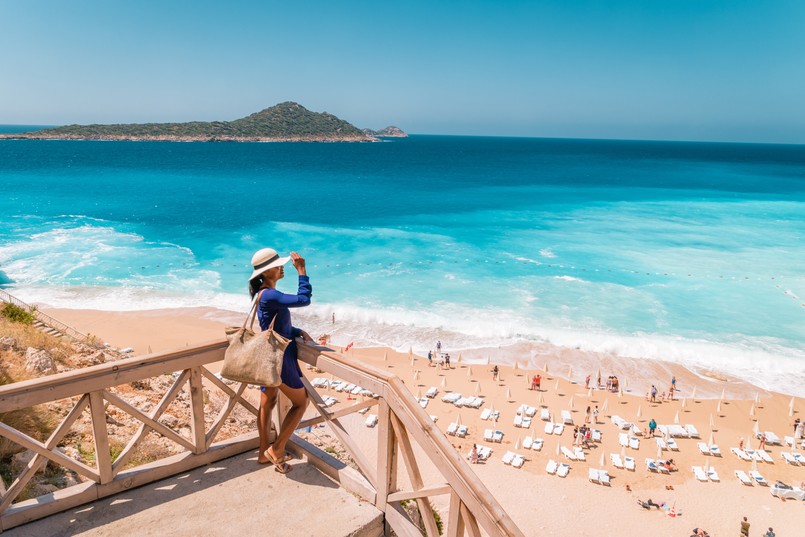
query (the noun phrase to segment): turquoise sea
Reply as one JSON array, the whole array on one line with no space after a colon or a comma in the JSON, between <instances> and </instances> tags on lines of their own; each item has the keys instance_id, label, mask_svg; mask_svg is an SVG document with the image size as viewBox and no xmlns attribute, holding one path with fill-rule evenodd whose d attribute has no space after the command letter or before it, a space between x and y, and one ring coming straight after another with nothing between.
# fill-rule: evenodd
<instances>
[{"instance_id":1,"label":"turquoise sea","mask_svg":"<svg viewBox=\"0 0 805 537\"><path fill-rule=\"evenodd\" d=\"M62 307L118 310L207 305L238 311L247 309L246 281L252 252L267 245L307 257L316 304L302 316L315 333L329 330L330 314L337 314L336 344L381 345L424 351L438 338L449 349L495 348L517 341L523 349L546 342L627 356L666 359L694 367L719 369L766 387L803 395L805 380L805 146L429 136L416 136L370 144L325 144L0 141L0 285L27 301ZM295 288L289 276L283 289Z\"/></svg>"}]
</instances>

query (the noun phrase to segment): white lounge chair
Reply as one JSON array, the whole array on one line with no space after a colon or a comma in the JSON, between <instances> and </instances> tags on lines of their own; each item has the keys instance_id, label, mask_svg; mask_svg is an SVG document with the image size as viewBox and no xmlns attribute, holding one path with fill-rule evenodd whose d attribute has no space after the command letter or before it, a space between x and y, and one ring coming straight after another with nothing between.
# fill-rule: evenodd
<instances>
[{"instance_id":1,"label":"white lounge chair","mask_svg":"<svg viewBox=\"0 0 805 537\"><path fill-rule=\"evenodd\" d=\"M619 454L615 453L611 453L610 456L610 460L612 464L615 468L623 469L624 468L624 464Z\"/></svg>"},{"instance_id":2,"label":"white lounge chair","mask_svg":"<svg viewBox=\"0 0 805 537\"><path fill-rule=\"evenodd\" d=\"M653 472L659 473L659 467L655 460L653 459L646 458L645 461L646 467L648 471Z\"/></svg>"},{"instance_id":3,"label":"white lounge chair","mask_svg":"<svg viewBox=\"0 0 805 537\"><path fill-rule=\"evenodd\" d=\"M688 437L695 438L700 438L700 434L696 428L693 424L687 424L683 427L687 433Z\"/></svg>"},{"instance_id":4,"label":"white lounge chair","mask_svg":"<svg viewBox=\"0 0 805 537\"><path fill-rule=\"evenodd\" d=\"M540 411L540 419L543 421L549 421L551 420L550 413L549 409L543 407Z\"/></svg>"},{"instance_id":5,"label":"white lounge chair","mask_svg":"<svg viewBox=\"0 0 805 537\"><path fill-rule=\"evenodd\" d=\"M366 414L368 412L369 408L367 407L359 410L358 409L358 413L361 414Z\"/></svg>"},{"instance_id":6,"label":"white lounge chair","mask_svg":"<svg viewBox=\"0 0 805 537\"><path fill-rule=\"evenodd\" d=\"M619 429L623 430L628 429L631 425L631 423L616 415L612 415L611 418L611 422L616 425Z\"/></svg>"},{"instance_id":7,"label":"white lounge chair","mask_svg":"<svg viewBox=\"0 0 805 537\"><path fill-rule=\"evenodd\" d=\"M438 416L434 415L430 415L431 420L434 422L436 422L438 420Z\"/></svg>"},{"instance_id":8,"label":"white lounge chair","mask_svg":"<svg viewBox=\"0 0 805 537\"><path fill-rule=\"evenodd\" d=\"M628 447L629 443L629 437L627 433L619 433L619 445L623 446L624 447Z\"/></svg>"},{"instance_id":9,"label":"white lounge chair","mask_svg":"<svg viewBox=\"0 0 805 537\"><path fill-rule=\"evenodd\" d=\"M493 436L493 441L497 443L501 443L503 438L504 433L499 430L495 430Z\"/></svg>"},{"instance_id":10,"label":"white lounge chair","mask_svg":"<svg viewBox=\"0 0 805 537\"><path fill-rule=\"evenodd\" d=\"M511 451L507 451L505 455L502 458L502 462L507 465L510 465L515 455L515 453Z\"/></svg>"},{"instance_id":11,"label":"white lounge chair","mask_svg":"<svg viewBox=\"0 0 805 537\"><path fill-rule=\"evenodd\" d=\"M561 413L562 419L564 424L569 425L573 425L573 419L571 414L570 411L566 410L562 410Z\"/></svg>"},{"instance_id":12,"label":"white lounge chair","mask_svg":"<svg viewBox=\"0 0 805 537\"><path fill-rule=\"evenodd\" d=\"M478 449L479 459L482 460L487 460L491 455L493 451L491 447L487 446L479 445Z\"/></svg>"},{"instance_id":13,"label":"white lounge chair","mask_svg":"<svg viewBox=\"0 0 805 537\"><path fill-rule=\"evenodd\" d=\"M712 466L708 468L707 475L710 480L711 481L715 482L719 482L720 480L719 476L715 469Z\"/></svg>"},{"instance_id":14,"label":"white lounge chair","mask_svg":"<svg viewBox=\"0 0 805 537\"><path fill-rule=\"evenodd\" d=\"M458 427L458 423L457 422L454 422L450 423L446 431L446 434L451 435L455 435L457 431Z\"/></svg>"},{"instance_id":15,"label":"white lounge chair","mask_svg":"<svg viewBox=\"0 0 805 537\"><path fill-rule=\"evenodd\" d=\"M634 437L630 437L629 442L629 447L633 449L638 450L639 448L639 443L640 443L638 438L633 436Z\"/></svg>"},{"instance_id":16,"label":"white lounge chair","mask_svg":"<svg viewBox=\"0 0 805 537\"><path fill-rule=\"evenodd\" d=\"M634 424L632 424L630 428L630 433L633 435L638 436L642 436L643 432L638 425Z\"/></svg>"},{"instance_id":17,"label":"white lounge chair","mask_svg":"<svg viewBox=\"0 0 805 537\"><path fill-rule=\"evenodd\" d=\"M791 452L791 455L796 461L798 463L801 465L805 465L805 457L802 453L796 452Z\"/></svg>"},{"instance_id":18,"label":"white lounge chair","mask_svg":"<svg viewBox=\"0 0 805 537\"><path fill-rule=\"evenodd\" d=\"M325 407L329 407L337 403L338 403L338 399L334 397L330 396L326 396L322 398L325 405Z\"/></svg>"},{"instance_id":19,"label":"white lounge chair","mask_svg":"<svg viewBox=\"0 0 805 537\"><path fill-rule=\"evenodd\" d=\"M570 467L568 464L564 463L560 463L556 473L559 477L566 477L569 473Z\"/></svg>"},{"instance_id":20,"label":"white lounge chair","mask_svg":"<svg viewBox=\"0 0 805 537\"><path fill-rule=\"evenodd\" d=\"M545 425L544 430L545 434L552 434L554 429L554 425L553 422L547 422Z\"/></svg>"},{"instance_id":21,"label":"white lounge chair","mask_svg":"<svg viewBox=\"0 0 805 537\"><path fill-rule=\"evenodd\" d=\"M610 477L607 471L602 469L603 470L599 470L599 478L600 484L607 486L611 486L610 479Z\"/></svg>"},{"instance_id":22,"label":"white lounge chair","mask_svg":"<svg viewBox=\"0 0 805 537\"><path fill-rule=\"evenodd\" d=\"M361 393L361 392L365 390L361 387L356 385L350 392L353 395L357 395Z\"/></svg>"},{"instance_id":23,"label":"white lounge chair","mask_svg":"<svg viewBox=\"0 0 805 537\"><path fill-rule=\"evenodd\" d=\"M532 418L536 415L537 411L538 410L534 407L530 406L526 406L525 410L525 414L527 417Z\"/></svg>"},{"instance_id":24,"label":"white lounge chair","mask_svg":"<svg viewBox=\"0 0 805 537\"><path fill-rule=\"evenodd\" d=\"M710 454L716 457L721 457L722 455L719 446L715 444L711 444L709 447Z\"/></svg>"},{"instance_id":25,"label":"white lounge chair","mask_svg":"<svg viewBox=\"0 0 805 537\"><path fill-rule=\"evenodd\" d=\"M485 408L482 412L480 416L480 419L485 421L490 419L491 415L492 412L490 408Z\"/></svg>"},{"instance_id":26,"label":"white lounge chair","mask_svg":"<svg viewBox=\"0 0 805 537\"><path fill-rule=\"evenodd\" d=\"M749 486L753 486L753 482L747 474L741 470L735 470L735 474L737 478L741 481L742 484Z\"/></svg>"},{"instance_id":27,"label":"white lounge chair","mask_svg":"<svg viewBox=\"0 0 805 537\"><path fill-rule=\"evenodd\" d=\"M365 426L368 427L372 428L376 426L378 422L378 416L374 414L369 414L366 419L365 422Z\"/></svg>"},{"instance_id":28,"label":"white lounge chair","mask_svg":"<svg viewBox=\"0 0 805 537\"><path fill-rule=\"evenodd\" d=\"M518 414L518 415L515 416L514 421L514 426L517 427L522 427L522 416Z\"/></svg>"},{"instance_id":29,"label":"white lounge chair","mask_svg":"<svg viewBox=\"0 0 805 537\"><path fill-rule=\"evenodd\" d=\"M543 439L539 438L535 438L532 444L531 449L536 451L540 451L542 448L544 443Z\"/></svg>"},{"instance_id":30,"label":"white lounge chair","mask_svg":"<svg viewBox=\"0 0 805 537\"><path fill-rule=\"evenodd\" d=\"M521 468L524 464L525 460L524 457L516 453L512 461L512 466L516 468Z\"/></svg>"},{"instance_id":31,"label":"white lounge chair","mask_svg":"<svg viewBox=\"0 0 805 537\"><path fill-rule=\"evenodd\" d=\"M633 473L636 469L636 463L634 458L629 456L625 456L623 460L625 469L629 471L633 471Z\"/></svg>"},{"instance_id":32,"label":"white lounge chair","mask_svg":"<svg viewBox=\"0 0 805 537\"><path fill-rule=\"evenodd\" d=\"M701 482L707 482L708 480L707 474L704 471L702 467L698 466L693 466L692 468L695 478Z\"/></svg>"},{"instance_id":33,"label":"white lounge chair","mask_svg":"<svg viewBox=\"0 0 805 537\"><path fill-rule=\"evenodd\" d=\"M556 423L554 424L553 433L555 435L562 435L562 434L564 430L564 425L560 423Z\"/></svg>"},{"instance_id":34,"label":"white lounge chair","mask_svg":"<svg viewBox=\"0 0 805 537\"><path fill-rule=\"evenodd\" d=\"M690 436L688 432L685 428L677 424L665 425L668 436L677 438L678 437L686 438Z\"/></svg>"},{"instance_id":35,"label":"white lounge chair","mask_svg":"<svg viewBox=\"0 0 805 537\"><path fill-rule=\"evenodd\" d=\"M768 486L768 483L762 475L757 471L751 470L753 471L749 471L749 476L758 484L762 486Z\"/></svg>"},{"instance_id":36,"label":"white lounge chair","mask_svg":"<svg viewBox=\"0 0 805 537\"><path fill-rule=\"evenodd\" d=\"M531 418L527 416L523 418L522 423L522 427L527 429L531 427L532 422L532 418Z\"/></svg>"},{"instance_id":37,"label":"white lounge chair","mask_svg":"<svg viewBox=\"0 0 805 537\"><path fill-rule=\"evenodd\" d=\"M586 459L585 453L581 447L575 447L574 449L574 453L576 457L576 459L581 461L585 461Z\"/></svg>"},{"instance_id":38,"label":"white lounge chair","mask_svg":"<svg viewBox=\"0 0 805 537\"><path fill-rule=\"evenodd\" d=\"M429 404L430 399L423 397L418 400L419 404L423 409L427 408L428 402Z\"/></svg>"},{"instance_id":39,"label":"white lounge chair","mask_svg":"<svg viewBox=\"0 0 805 537\"><path fill-rule=\"evenodd\" d=\"M594 442L598 442L598 443L602 442L602 431L598 429L592 429L591 432L591 437Z\"/></svg>"},{"instance_id":40,"label":"white lounge chair","mask_svg":"<svg viewBox=\"0 0 805 537\"><path fill-rule=\"evenodd\" d=\"M784 459L787 464L795 465L799 465L799 462L797 460L791 453L787 452L780 452L781 457Z\"/></svg>"},{"instance_id":41,"label":"white lounge chair","mask_svg":"<svg viewBox=\"0 0 805 537\"><path fill-rule=\"evenodd\" d=\"M679 451L679 447L674 439L669 437L667 441L668 448L675 451Z\"/></svg>"},{"instance_id":42,"label":"white lounge chair","mask_svg":"<svg viewBox=\"0 0 805 537\"><path fill-rule=\"evenodd\" d=\"M565 446L562 446L561 449L562 454L567 458L571 460L576 460L576 454Z\"/></svg>"},{"instance_id":43,"label":"white lounge chair","mask_svg":"<svg viewBox=\"0 0 805 537\"><path fill-rule=\"evenodd\" d=\"M464 438L467 436L468 432L468 427L465 425L460 425L457 430L455 434L456 436L460 438Z\"/></svg>"},{"instance_id":44,"label":"white lounge chair","mask_svg":"<svg viewBox=\"0 0 805 537\"><path fill-rule=\"evenodd\" d=\"M756 452L764 462L773 464L773 460L769 453L767 451L758 449Z\"/></svg>"},{"instance_id":45,"label":"white lounge chair","mask_svg":"<svg viewBox=\"0 0 805 537\"><path fill-rule=\"evenodd\" d=\"M442 397L442 401L448 403L454 403L461 399L461 394L456 392L449 392Z\"/></svg>"},{"instance_id":46,"label":"white lounge chair","mask_svg":"<svg viewBox=\"0 0 805 537\"><path fill-rule=\"evenodd\" d=\"M666 474L667 475L671 473L669 469L665 466L666 462L665 460L656 460L655 462L657 469L658 472L662 474Z\"/></svg>"},{"instance_id":47,"label":"white lounge chair","mask_svg":"<svg viewBox=\"0 0 805 537\"><path fill-rule=\"evenodd\" d=\"M656 443L659 449L663 450L667 450L667 446L665 442L662 438L656 437L658 438L655 438Z\"/></svg>"},{"instance_id":48,"label":"white lounge chair","mask_svg":"<svg viewBox=\"0 0 805 537\"><path fill-rule=\"evenodd\" d=\"M533 443L533 438L530 436L526 436L523 441L522 445L523 449L531 449L531 447Z\"/></svg>"},{"instance_id":49,"label":"white lounge chair","mask_svg":"<svg viewBox=\"0 0 805 537\"><path fill-rule=\"evenodd\" d=\"M426 397L431 398L435 398L439 391L437 387L431 387L425 392Z\"/></svg>"},{"instance_id":50,"label":"white lounge chair","mask_svg":"<svg viewBox=\"0 0 805 537\"><path fill-rule=\"evenodd\" d=\"M772 445L782 445L780 439L775 433L770 431L766 431L764 434L766 435L766 440L767 444Z\"/></svg>"},{"instance_id":51,"label":"white lounge chair","mask_svg":"<svg viewBox=\"0 0 805 537\"><path fill-rule=\"evenodd\" d=\"M760 462L764 461L763 460L762 458L756 450L748 449L744 449L744 450L749 457L753 460Z\"/></svg>"},{"instance_id":52,"label":"white lounge chair","mask_svg":"<svg viewBox=\"0 0 805 537\"><path fill-rule=\"evenodd\" d=\"M795 442L793 436L789 436L785 435L784 438L784 444L792 448L795 448Z\"/></svg>"},{"instance_id":53,"label":"white lounge chair","mask_svg":"<svg viewBox=\"0 0 805 537\"><path fill-rule=\"evenodd\" d=\"M741 459L747 461L751 461L751 457L745 452L741 449L735 447L731 447L730 451Z\"/></svg>"},{"instance_id":54,"label":"white lounge chair","mask_svg":"<svg viewBox=\"0 0 805 537\"><path fill-rule=\"evenodd\" d=\"M697 442L697 447L701 454L705 455L709 455L711 454L709 448L705 442Z\"/></svg>"},{"instance_id":55,"label":"white lounge chair","mask_svg":"<svg viewBox=\"0 0 805 537\"><path fill-rule=\"evenodd\" d=\"M551 459L548 463L546 467L546 471L547 473L552 475L556 473L558 468L557 462Z\"/></svg>"},{"instance_id":56,"label":"white lounge chair","mask_svg":"<svg viewBox=\"0 0 805 537\"><path fill-rule=\"evenodd\" d=\"M483 437L485 441L491 442L493 441L494 431L491 429L485 429L484 431L484 435Z\"/></svg>"}]
</instances>

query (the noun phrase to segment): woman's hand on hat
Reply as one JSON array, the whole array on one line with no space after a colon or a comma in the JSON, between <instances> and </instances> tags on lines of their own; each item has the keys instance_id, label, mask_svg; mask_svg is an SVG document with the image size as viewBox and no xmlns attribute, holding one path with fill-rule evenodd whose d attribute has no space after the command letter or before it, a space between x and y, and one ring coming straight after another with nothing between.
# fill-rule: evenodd
<instances>
[{"instance_id":1,"label":"woman's hand on hat","mask_svg":"<svg viewBox=\"0 0 805 537\"><path fill-rule=\"evenodd\" d=\"M291 252L290 254L292 262L297 271L300 275L306 275L305 260L296 252Z\"/></svg>"},{"instance_id":2,"label":"woman's hand on hat","mask_svg":"<svg viewBox=\"0 0 805 537\"><path fill-rule=\"evenodd\" d=\"M315 343L313 339L306 331L302 330L300 332L300 336L301 336L304 342L313 343Z\"/></svg>"}]
</instances>

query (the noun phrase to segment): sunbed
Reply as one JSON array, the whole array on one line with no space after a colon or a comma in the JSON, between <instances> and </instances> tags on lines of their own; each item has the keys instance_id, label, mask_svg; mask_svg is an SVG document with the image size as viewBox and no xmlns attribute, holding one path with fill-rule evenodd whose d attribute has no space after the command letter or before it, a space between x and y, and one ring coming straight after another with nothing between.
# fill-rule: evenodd
<instances>
[{"instance_id":1,"label":"sunbed","mask_svg":"<svg viewBox=\"0 0 805 537\"><path fill-rule=\"evenodd\" d=\"M458 424L457 422L453 422L451 423L450 423L446 431L446 434L453 435L455 435L458 429Z\"/></svg>"},{"instance_id":2,"label":"sunbed","mask_svg":"<svg viewBox=\"0 0 805 537\"><path fill-rule=\"evenodd\" d=\"M645 461L646 467L648 471L653 472L659 472L659 468L656 462L652 459L646 458Z\"/></svg>"},{"instance_id":3,"label":"sunbed","mask_svg":"<svg viewBox=\"0 0 805 537\"><path fill-rule=\"evenodd\" d=\"M456 406L459 407L469 406L469 404L472 400L472 398L470 397L461 397L452 403Z\"/></svg>"},{"instance_id":4,"label":"sunbed","mask_svg":"<svg viewBox=\"0 0 805 537\"><path fill-rule=\"evenodd\" d=\"M662 460L656 460L655 463L658 471L662 474L670 474L670 470L665 466L666 461Z\"/></svg>"},{"instance_id":5,"label":"sunbed","mask_svg":"<svg viewBox=\"0 0 805 537\"><path fill-rule=\"evenodd\" d=\"M465 425L460 425L457 430L455 434L457 437L464 438L468 433L468 427Z\"/></svg>"},{"instance_id":6,"label":"sunbed","mask_svg":"<svg viewBox=\"0 0 805 537\"><path fill-rule=\"evenodd\" d=\"M554 426L553 422L548 422L545 424L544 431L547 434L552 434L553 432Z\"/></svg>"},{"instance_id":7,"label":"sunbed","mask_svg":"<svg viewBox=\"0 0 805 537\"><path fill-rule=\"evenodd\" d=\"M663 450L667 450L667 446L665 442L662 438L656 437L658 438L655 438L656 443L659 449Z\"/></svg>"},{"instance_id":8,"label":"sunbed","mask_svg":"<svg viewBox=\"0 0 805 537\"><path fill-rule=\"evenodd\" d=\"M784 436L784 444L792 448L795 448L795 441L793 437L794 436L786 436L788 435Z\"/></svg>"},{"instance_id":9,"label":"sunbed","mask_svg":"<svg viewBox=\"0 0 805 537\"><path fill-rule=\"evenodd\" d=\"M544 443L543 439L539 438L535 438L531 446L532 451L533 450L540 451L542 448Z\"/></svg>"},{"instance_id":10,"label":"sunbed","mask_svg":"<svg viewBox=\"0 0 805 537\"><path fill-rule=\"evenodd\" d=\"M625 456L623 460L625 469L631 471L635 471L636 469L636 465L635 460L634 458L629 456Z\"/></svg>"},{"instance_id":11,"label":"sunbed","mask_svg":"<svg viewBox=\"0 0 805 537\"><path fill-rule=\"evenodd\" d=\"M701 466L693 466L692 468L695 478L701 482L707 482L708 480L707 474L704 471Z\"/></svg>"},{"instance_id":12,"label":"sunbed","mask_svg":"<svg viewBox=\"0 0 805 537\"><path fill-rule=\"evenodd\" d=\"M356 385L350 392L353 395L357 395L361 393L361 392L365 390L361 387Z\"/></svg>"},{"instance_id":13,"label":"sunbed","mask_svg":"<svg viewBox=\"0 0 805 537\"><path fill-rule=\"evenodd\" d=\"M437 387L431 387L425 392L426 397L431 398L435 398L439 391Z\"/></svg>"},{"instance_id":14,"label":"sunbed","mask_svg":"<svg viewBox=\"0 0 805 537\"><path fill-rule=\"evenodd\" d=\"M500 430L496 430L493 434L493 441L497 443L501 443L503 438L504 433Z\"/></svg>"},{"instance_id":15,"label":"sunbed","mask_svg":"<svg viewBox=\"0 0 805 537\"><path fill-rule=\"evenodd\" d=\"M788 452L780 452L781 457L784 459L787 464L795 465L799 464L795 457L790 453Z\"/></svg>"},{"instance_id":16,"label":"sunbed","mask_svg":"<svg viewBox=\"0 0 805 537\"><path fill-rule=\"evenodd\" d=\"M561 450L562 454L567 458L571 460L576 460L576 454L566 447L562 445Z\"/></svg>"},{"instance_id":17,"label":"sunbed","mask_svg":"<svg viewBox=\"0 0 805 537\"><path fill-rule=\"evenodd\" d=\"M378 416L374 414L369 414L365 420L365 424L366 426L371 428L376 426L378 422Z\"/></svg>"},{"instance_id":18,"label":"sunbed","mask_svg":"<svg viewBox=\"0 0 805 537\"><path fill-rule=\"evenodd\" d=\"M426 408L430 400L430 399L423 397L418 400L419 404L423 409Z\"/></svg>"},{"instance_id":19,"label":"sunbed","mask_svg":"<svg viewBox=\"0 0 805 537\"><path fill-rule=\"evenodd\" d=\"M463 405L472 408L479 408L483 405L484 401L484 399L479 397L470 397L468 401Z\"/></svg>"},{"instance_id":20,"label":"sunbed","mask_svg":"<svg viewBox=\"0 0 805 537\"><path fill-rule=\"evenodd\" d=\"M684 427L685 431L686 431L688 436L692 438L700 438L700 435L698 431L694 425L690 424L686 424Z\"/></svg>"},{"instance_id":21,"label":"sunbed","mask_svg":"<svg viewBox=\"0 0 805 537\"><path fill-rule=\"evenodd\" d=\"M560 435L563 433L564 429L564 425L560 423L555 423L553 429L553 434L556 435Z\"/></svg>"},{"instance_id":22,"label":"sunbed","mask_svg":"<svg viewBox=\"0 0 805 537\"><path fill-rule=\"evenodd\" d=\"M763 461L762 457L758 454L756 450L748 449L744 449L745 453L751 458L749 459L755 460L759 462Z\"/></svg>"},{"instance_id":23,"label":"sunbed","mask_svg":"<svg viewBox=\"0 0 805 537\"><path fill-rule=\"evenodd\" d=\"M756 449L756 454L758 454L764 462L768 463L772 463L774 462L772 458L768 452L767 451L758 449L757 451Z\"/></svg>"},{"instance_id":24,"label":"sunbed","mask_svg":"<svg viewBox=\"0 0 805 537\"><path fill-rule=\"evenodd\" d=\"M546 467L546 472L549 474L555 474L557 471L558 466L556 462L556 461L550 459Z\"/></svg>"},{"instance_id":25,"label":"sunbed","mask_svg":"<svg viewBox=\"0 0 805 537\"><path fill-rule=\"evenodd\" d=\"M490 419L491 415L491 411L492 412L490 408L485 408L482 412L480 416L480 419L485 421Z\"/></svg>"},{"instance_id":26,"label":"sunbed","mask_svg":"<svg viewBox=\"0 0 805 537\"><path fill-rule=\"evenodd\" d=\"M602 485L611 486L610 480L610 476L606 470L600 469L602 470L598 470L598 475L600 484Z\"/></svg>"},{"instance_id":27,"label":"sunbed","mask_svg":"<svg viewBox=\"0 0 805 537\"><path fill-rule=\"evenodd\" d=\"M722 455L719 446L715 444L712 444L709 446L709 450L712 455L717 457L721 457Z\"/></svg>"},{"instance_id":28,"label":"sunbed","mask_svg":"<svg viewBox=\"0 0 805 537\"><path fill-rule=\"evenodd\" d=\"M749 471L749 476L758 484L762 486L768 486L768 483L762 475L757 471L751 470L753 471Z\"/></svg>"},{"instance_id":29,"label":"sunbed","mask_svg":"<svg viewBox=\"0 0 805 537\"><path fill-rule=\"evenodd\" d=\"M741 459L746 461L750 461L752 459L746 453L741 449L734 447L733 447L729 449L731 452Z\"/></svg>"},{"instance_id":30,"label":"sunbed","mask_svg":"<svg viewBox=\"0 0 805 537\"><path fill-rule=\"evenodd\" d=\"M494 431L491 429L486 429L485 428L483 437L485 441L493 442Z\"/></svg>"},{"instance_id":31,"label":"sunbed","mask_svg":"<svg viewBox=\"0 0 805 537\"><path fill-rule=\"evenodd\" d=\"M705 455L709 455L711 454L709 448L705 442L697 442L697 447L701 454Z\"/></svg>"},{"instance_id":32,"label":"sunbed","mask_svg":"<svg viewBox=\"0 0 805 537\"><path fill-rule=\"evenodd\" d=\"M613 466L617 468L624 468L624 464L619 454L615 453L611 453L610 455L610 459Z\"/></svg>"},{"instance_id":33,"label":"sunbed","mask_svg":"<svg viewBox=\"0 0 805 537\"><path fill-rule=\"evenodd\" d=\"M524 464L525 460L524 457L516 453L512 461L512 466L516 468L521 468Z\"/></svg>"},{"instance_id":34,"label":"sunbed","mask_svg":"<svg viewBox=\"0 0 805 537\"><path fill-rule=\"evenodd\" d=\"M325 396L324 398L323 396L323 401L326 407L328 407L338 403L338 399L334 397L330 396Z\"/></svg>"},{"instance_id":35,"label":"sunbed","mask_svg":"<svg viewBox=\"0 0 805 537\"><path fill-rule=\"evenodd\" d=\"M493 450L492 449L492 448L487 446L479 445L478 448L479 459L483 460L487 460L491 455Z\"/></svg>"},{"instance_id":36,"label":"sunbed","mask_svg":"<svg viewBox=\"0 0 805 537\"><path fill-rule=\"evenodd\" d=\"M750 478L744 471L740 470L735 470L735 474L737 478L741 481L742 484L749 486L753 486L753 482Z\"/></svg>"},{"instance_id":37,"label":"sunbed","mask_svg":"<svg viewBox=\"0 0 805 537\"><path fill-rule=\"evenodd\" d=\"M514 426L517 427L522 427L522 416L518 414L514 418Z\"/></svg>"},{"instance_id":38,"label":"sunbed","mask_svg":"<svg viewBox=\"0 0 805 537\"><path fill-rule=\"evenodd\" d=\"M774 433L770 431L766 431L764 434L766 435L766 443L770 445L781 445L781 442L779 437Z\"/></svg>"},{"instance_id":39,"label":"sunbed","mask_svg":"<svg viewBox=\"0 0 805 537\"><path fill-rule=\"evenodd\" d=\"M631 435L632 434L638 436L642 436L643 432L638 425L634 424L632 424L630 428Z\"/></svg>"},{"instance_id":40,"label":"sunbed","mask_svg":"<svg viewBox=\"0 0 805 537\"><path fill-rule=\"evenodd\" d=\"M438 416L434 415L430 415L431 420L434 422L436 422L438 420Z\"/></svg>"},{"instance_id":41,"label":"sunbed","mask_svg":"<svg viewBox=\"0 0 805 537\"><path fill-rule=\"evenodd\" d=\"M530 428L531 426L532 420L533 419L527 416L525 417L523 417L522 423L522 427L525 428Z\"/></svg>"},{"instance_id":42,"label":"sunbed","mask_svg":"<svg viewBox=\"0 0 805 537\"><path fill-rule=\"evenodd\" d=\"M629 447L636 450L639 449L639 440L638 438L633 436L634 437L630 437L629 442Z\"/></svg>"},{"instance_id":43,"label":"sunbed","mask_svg":"<svg viewBox=\"0 0 805 537\"><path fill-rule=\"evenodd\" d=\"M629 443L629 437L627 433L619 433L619 445L623 446L624 447L628 447Z\"/></svg>"},{"instance_id":44,"label":"sunbed","mask_svg":"<svg viewBox=\"0 0 805 537\"><path fill-rule=\"evenodd\" d=\"M559 466L556 473L559 477L565 477L569 474L570 467L568 464L564 463L559 463Z\"/></svg>"},{"instance_id":45,"label":"sunbed","mask_svg":"<svg viewBox=\"0 0 805 537\"><path fill-rule=\"evenodd\" d=\"M505 455L502 458L502 462L507 465L510 465L515 455L515 453L511 451L507 451Z\"/></svg>"},{"instance_id":46,"label":"sunbed","mask_svg":"<svg viewBox=\"0 0 805 537\"><path fill-rule=\"evenodd\" d=\"M688 432L685 428L680 425L676 424L672 424L664 426L666 429L666 433L671 437L685 437L685 438L690 436Z\"/></svg>"},{"instance_id":47,"label":"sunbed","mask_svg":"<svg viewBox=\"0 0 805 537\"><path fill-rule=\"evenodd\" d=\"M712 466L708 468L707 475L710 480L710 481L719 482L720 480L719 476L714 467L713 468Z\"/></svg>"},{"instance_id":48,"label":"sunbed","mask_svg":"<svg viewBox=\"0 0 805 537\"><path fill-rule=\"evenodd\" d=\"M602 431L598 429L592 429L591 432L591 437L594 442L598 442L598 443L602 442Z\"/></svg>"},{"instance_id":49,"label":"sunbed","mask_svg":"<svg viewBox=\"0 0 805 537\"><path fill-rule=\"evenodd\" d=\"M460 399L461 399L461 394L456 392L449 392L443 396L442 399L443 402L452 403L454 403Z\"/></svg>"},{"instance_id":50,"label":"sunbed","mask_svg":"<svg viewBox=\"0 0 805 537\"><path fill-rule=\"evenodd\" d=\"M550 412L548 408L542 408L540 411L540 416L541 420L546 421L550 421Z\"/></svg>"},{"instance_id":51,"label":"sunbed","mask_svg":"<svg viewBox=\"0 0 805 537\"><path fill-rule=\"evenodd\" d=\"M358 413L362 414L366 414L369 410L368 406L359 410L358 409Z\"/></svg>"},{"instance_id":52,"label":"sunbed","mask_svg":"<svg viewBox=\"0 0 805 537\"><path fill-rule=\"evenodd\" d=\"M668 448L675 451L679 451L679 447L674 439L669 437L667 441Z\"/></svg>"},{"instance_id":53,"label":"sunbed","mask_svg":"<svg viewBox=\"0 0 805 537\"><path fill-rule=\"evenodd\" d=\"M564 424L569 425L573 425L573 419L571 414L570 411L566 410L562 410L561 413L562 419Z\"/></svg>"},{"instance_id":54,"label":"sunbed","mask_svg":"<svg viewBox=\"0 0 805 537\"><path fill-rule=\"evenodd\" d=\"M522 447L525 449L531 449L532 443L533 445L533 438L530 436L526 436L523 442Z\"/></svg>"},{"instance_id":55,"label":"sunbed","mask_svg":"<svg viewBox=\"0 0 805 537\"><path fill-rule=\"evenodd\" d=\"M527 417L532 418L536 415L537 411L538 410L534 407L530 406L526 406L525 410L525 414Z\"/></svg>"},{"instance_id":56,"label":"sunbed","mask_svg":"<svg viewBox=\"0 0 805 537\"><path fill-rule=\"evenodd\" d=\"M788 486L779 482L771 485L770 491L772 495L784 499L793 499L801 501L805 499L805 491L801 489Z\"/></svg>"},{"instance_id":57,"label":"sunbed","mask_svg":"<svg viewBox=\"0 0 805 537\"><path fill-rule=\"evenodd\" d=\"M574 453L576 457L577 460L584 461L586 460L585 454L582 448L581 447L578 447L574 448Z\"/></svg>"},{"instance_id":58,"label":"sunbed","mask_svg":"<svg viewBox=\"0 0 805 537\"><path fill-rule=\"evenodd\" d=\"M631 423L616 415L612 415L614 416L611 416L611 422L617 426L618 428L622 430L627 429L631 426Z\"/></svg>"},{"instance_id":59,"label":"sunbed","mask_svg":"<svg viewBox=\"0 0 805 537\"><path fill-rule=\"evenodd\" d=\"M347 392L351 392L356 386L357 385L351 383L344 386L342 384L342 389L341 391Z\"/></svg>"},{"instance_id":60,"label":"sunbed","mask_svg":"<svg viewBox=\"0 0 805 537\"><path fill-rule=\"evenodd\" d=\"M312 386L317 387L326 387L328 380L324 378L320 377L315 377L311 382Z\"/></svg>"}]
</instances>

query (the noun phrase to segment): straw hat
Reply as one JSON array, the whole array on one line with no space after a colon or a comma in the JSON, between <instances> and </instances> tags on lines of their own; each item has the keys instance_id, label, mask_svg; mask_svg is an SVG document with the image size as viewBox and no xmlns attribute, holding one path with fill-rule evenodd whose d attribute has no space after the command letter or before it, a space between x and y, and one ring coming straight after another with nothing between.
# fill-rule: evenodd
<instances>
[{"instance_id":1,"label":"straw hat","mask_svg":"<svg viewBox=\"0 0 805 537\"><path fill-rule=\"evenodd\" d=\"M252 274L249 279L250 281L256 278L266 271L272 268L284 265L290 260L290 256L284 257L280 257L274 249L270 248L263 248L255 253L252 258L251 263L254 269Z\"/></svg>"}]
</instances>

